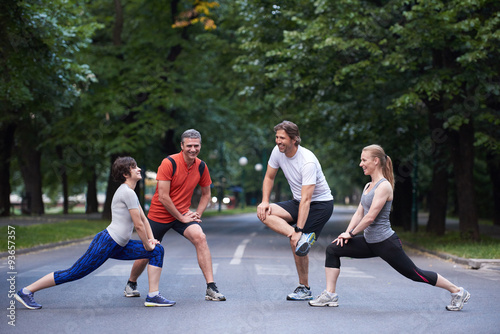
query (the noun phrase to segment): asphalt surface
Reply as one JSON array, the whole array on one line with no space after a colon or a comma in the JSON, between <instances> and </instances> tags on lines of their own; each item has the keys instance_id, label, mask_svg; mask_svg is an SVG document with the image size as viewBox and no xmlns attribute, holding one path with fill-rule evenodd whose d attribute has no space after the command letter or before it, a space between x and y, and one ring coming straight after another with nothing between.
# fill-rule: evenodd
<instances>
[{"instance_id":1,"label":"asphalt surface","mask_svg":"<svg viewBox=\"0 0 500 334\"><path fill-rule=\"evenodd\" d=\"M297 332L320 333L440 333L453 332L496 333L500 324L499 284L500 271L486 267L476 270L460 264L423 253L408 250L410 256L419 267L436 271L458 285L466 287L472 294L471 300L461 312L447 312L444 307L450 302L449 292L427 285L415 283L401 276L380 259L343 259L338 288L340 306L336 308L313 308L302 302L285 301L286 297L297 286L297 276L287 239L268 229L252 214L204 219L203 225L211 251L217 285L227 298L227 302L209 302L204 300L205 284L196 260L196 252L189 242L172 231L167 234L163 242L166 254L160 285L161 294L178 302L171 308L147 308L143 306L148 284L146 273L139 278L140 298L124 298L123 291L132 264L127 261L109 260L100 268L83 279L37 292L34 298L44 306L41 310L28 310L18 303L10 310L12 299L9 295L12 283L19 289L50 272L69 267L88 247L88 241L16 255L15 274L10 274L7 258L2 259L0 270L6 278L0 281L1 300L5 314L0 324L1 333L132 333L145 332L194 333L284 333ZM338 233L344 229L353 212L346 209L337 208L310 254L310 282L314 296L324 290L324 249Z\"/></svg>"}]
</instances>

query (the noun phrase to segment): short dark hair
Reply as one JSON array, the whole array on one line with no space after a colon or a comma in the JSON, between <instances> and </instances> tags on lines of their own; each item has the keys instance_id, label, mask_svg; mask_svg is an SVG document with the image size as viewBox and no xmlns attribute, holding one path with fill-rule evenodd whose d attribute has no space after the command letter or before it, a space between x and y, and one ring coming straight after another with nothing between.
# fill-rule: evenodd
<instances>
[{"instance_id":1,"label":"short dark hair","mask_svg":"<svg viewBox=\"0 0 500 334\"><path fill-rule=\"evenodd\" d=\"M118 157L114 162L112 166L112 170L111 173L112 177L116 182L123 183L127 180L126 179L124 175L130 175L131 169L137 167L137 163L136 162L132 157L127 156L125 157Z\"/></svg>"},{"instance_id":2,"label":"short dark hair","mask_svg":"<svg viewBox=\"0 0 500 334\"><path fill-rule=\"evenodd\" d=\"M296 141L295 146L299 145L301 141L300 134L298 127L296 124L290 121L285 120L278 124L274 127L274 131L276 132L279 130L284 130L291 139Z\"/></svg>"},{"instance_id":3,"label":"short dark hair","mask_svg":"<svg viewBox=\"0 0 500 334\"><path fill-rule=\"evenodd\" d=\"M184 132L181 136L181 143L184 143L184 139L187 138L195 139L199 139L201 144L201 133L194 129L190 129L185 131Z\"/></svg>"}]
</instances>

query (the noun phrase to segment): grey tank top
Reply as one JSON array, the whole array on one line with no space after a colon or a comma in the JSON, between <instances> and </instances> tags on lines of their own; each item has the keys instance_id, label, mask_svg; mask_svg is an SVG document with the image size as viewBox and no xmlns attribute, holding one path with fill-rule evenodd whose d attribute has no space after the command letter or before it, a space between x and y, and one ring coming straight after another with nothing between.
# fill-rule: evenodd
<instances>
[{"instance_id":1,"label":"grey tank top","mask_svg":"<svg viewBox=\"0 0 500 334\"><path fill-rule=\"evenodd\" d=\"M364 234L365 240L369 243L374 243L381 242L385 240L394 234L394 230L392 230L389 219L392 203L392 201L387 201L373 222L364 230ZM365 216L368 213L372 203L374 197L375 191L382 182L387 181L385 178L380 179L367 195L364 190L361 199L361 203L363 207Z\"/></svg>"}]
</instances>

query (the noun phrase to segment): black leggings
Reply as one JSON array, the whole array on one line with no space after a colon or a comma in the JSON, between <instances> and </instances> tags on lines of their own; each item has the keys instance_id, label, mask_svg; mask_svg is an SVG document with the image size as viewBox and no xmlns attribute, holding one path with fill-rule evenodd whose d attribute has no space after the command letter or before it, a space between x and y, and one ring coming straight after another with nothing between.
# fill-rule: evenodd
<instances>
[{"instance_id":1,"label":"black leggings","mask_svg":"<svg viewBox=\"0 0 500 334\"><path fill-rule=\"evenodd\" d=\"M343 247L334 243L330 244L326 250L326 254L325 267L330 268L340 268L340 257L363 258L380 257L390 265L397 271L404 276L414 281L426 283L435 286L437 281L437 273L423 270L417 267L404 251L399 237L394 233L390 238L378 243L367 243L363 235L356 236L348 241Z\"/></svg>"}]
</instances>

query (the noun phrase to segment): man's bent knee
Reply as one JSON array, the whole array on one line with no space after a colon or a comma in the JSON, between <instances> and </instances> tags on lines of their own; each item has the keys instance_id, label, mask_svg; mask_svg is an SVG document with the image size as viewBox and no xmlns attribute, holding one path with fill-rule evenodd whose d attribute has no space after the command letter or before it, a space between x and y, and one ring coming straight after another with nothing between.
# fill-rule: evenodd
<instances>
[{"instance_id":1,"label":"man's bent knee","mask_svg":"<svg viewBox=\"0 0 500 334\"><path fill-rule=\"evenodd\" d=\"M205 234L199 226L196 228L191 228L192 226L196 226L198 225L191 225L186 231L185 236L187 239L191 241L194 245L198 245L205 244L207 243Z\"/></svg>"}]
</instances>

